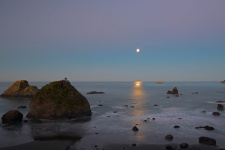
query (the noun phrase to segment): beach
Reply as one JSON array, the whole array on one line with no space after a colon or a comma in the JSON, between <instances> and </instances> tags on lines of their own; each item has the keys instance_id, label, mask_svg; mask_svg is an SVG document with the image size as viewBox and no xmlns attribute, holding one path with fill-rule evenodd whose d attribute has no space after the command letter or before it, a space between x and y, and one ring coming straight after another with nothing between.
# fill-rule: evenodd
<instances>
[{"instance_id":1,"label":"beach","mask_svg":"<svg viewBox=\"0 0 225 150\"><path fill-rule=\"evenodd\" d=\"M88 100L91 106L92 114L91 118L84 118L76 120L62 120L58 121L50 120L33 120L25 117L30 108L17 109L23 113L25 122L15 125L6 125L0 124L0 150L28 149L40 149L73 150L93 150L138 149L138 150L153 149L165 150L166 148L175 150L180 149L180 143L188 143L188 149L192 149L212 150L225 148L224 140L225 134L224 123L225 115L224 111L219 111L221 116L214 116L211 114L217 110L217 101L224 101L225 93L225 88L223 84L215 82L171 82L160 84L153 82L143 82L139 87L133 82L102 82L104 83L90 82L81 83L71 82ZM30 99L1 98L0 104L1 108L1 116L8 110L16 109L21 105L29 106ZM199 139L202 135L216 140L216 146L208 146L199 143ZM176 86L180 94L179 96L169 95L165 93L169 90L171 90ZM85 94L93 90L104 92L104 94ZM195 127L208 126L215 128L213 131ZM0 84L1 93L10 83L6 84ZM165 139L165 135L172 135L173 139L169 141ZM40 88L47 83L32 83ZM135 125L139 130L134 132L132 129Z\"/></svg>"}]
</instances>

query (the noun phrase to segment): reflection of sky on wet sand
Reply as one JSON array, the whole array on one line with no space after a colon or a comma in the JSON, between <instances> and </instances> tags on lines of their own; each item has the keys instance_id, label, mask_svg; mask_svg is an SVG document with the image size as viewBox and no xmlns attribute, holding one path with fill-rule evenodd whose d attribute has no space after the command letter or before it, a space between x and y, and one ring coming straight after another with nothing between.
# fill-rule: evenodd
<instances>
[{"instance_id":1,"label":"reflection of sky on wet sand","mask_svg":"<svg viewBox=\"0 0 225 150\"><path fill-rule=\"evenodd\" d=\"M133 86L132 89L132 104L134 104L134 108L132 108L132 116L137 117L145 115L146 111L147 113L146 107L143 106L146 105L146 101L145 92L142 86L142 82L140 81L135 81ZM133 137L135 141L143 141L145 139L145 135L144 133L140 133L141 131L136 132L138 133L133 133L136 135ZM143 122L143 120L139 119L135 119L134 121L133 119L133 124L137 126L139 129L140 127L140 126ZM142 131L145 127L141 127Z\"/></svg>"}]
</instances>

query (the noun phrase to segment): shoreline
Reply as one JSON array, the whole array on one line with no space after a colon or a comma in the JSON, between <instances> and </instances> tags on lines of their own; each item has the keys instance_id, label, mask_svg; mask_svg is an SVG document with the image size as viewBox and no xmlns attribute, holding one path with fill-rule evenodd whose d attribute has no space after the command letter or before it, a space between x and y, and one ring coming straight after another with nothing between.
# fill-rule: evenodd
<instances>
[{"instance_id":1,"label":"shoreline","mask_svg":"<svg viewBox=\"0 0 225 150\"><path fill-rule=\"evenodd\" d=\"M137 144L137 145L133 143L134 144L119 144L115 143L109 144L104 144L101 146L90 144L87 143L82 146L84 147L77 147L76 143L75 143L71 141L66 141L53 140L49 141L35 141L18 145L0 148L0 150L22 150L26 149L39 150L47 150L51 149L58 150L135 150L147 150L151 149L156 150L183 150L181 149L190 150L225 150L222 148L218 147L199 144L188 145L188 148L180 148L180 144L175 143L167 144Z\"/></svg>"}]
</instances>

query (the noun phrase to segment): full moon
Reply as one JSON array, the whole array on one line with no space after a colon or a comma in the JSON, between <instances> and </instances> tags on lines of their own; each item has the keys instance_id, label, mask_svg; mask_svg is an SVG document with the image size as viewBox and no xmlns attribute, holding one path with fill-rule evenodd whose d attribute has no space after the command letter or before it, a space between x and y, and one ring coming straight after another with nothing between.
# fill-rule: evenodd
<instances>
[{"instance_id":1,"label":"full moon","mask_svg":"<svg viewBox=\"0 0 225 150\"><path fill-rule=\"evenodd\" d=\"M138 49L137 47L136 52L139 53L140 51L139 47Z\"/></svg>"}]
</instances>

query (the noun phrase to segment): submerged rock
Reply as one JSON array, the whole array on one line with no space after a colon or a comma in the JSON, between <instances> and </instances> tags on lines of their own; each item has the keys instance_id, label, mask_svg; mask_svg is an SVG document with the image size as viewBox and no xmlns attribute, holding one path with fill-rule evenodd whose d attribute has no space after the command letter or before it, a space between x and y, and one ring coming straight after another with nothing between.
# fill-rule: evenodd
<instances>
[{"instance_id":1,"label":"submerged rock","mask_svg":"<svg viewBox=\"0 0 225 150\"><path fill-rule=\"evenodd\" d=\"M1 96L6 97L31 97L35 95L37 93L38 89L36 86L29 85L28 82L29 81L23 80L19 80L17 81L16 81L7 89L1 94Z\"/></svg>"},{"instance_id":2,"label":"submerged rock","mask_svg":"<svg viewBox=\"0 0 225 150\"><path fill-rule=\"evenodd\" d=\"M91 111L90 106L86 98L70 84L70 82L66 80L60 80L62 81L58 81L52 82L46 85L39 90L35 96L31 99L30 106L30 110L26 117L30 118L41 119L54 119L52 120L70 119L77 118L91 115Z\"/></svg>"},{"instance_id":3,"label":"submerged rock","mask_svg":"<svg viewBox=\"0 0 225 150\"><path fill-rule=\"evenodd\" d=\"M22 122L23 116L24 115L17 110L12 110L10 111L9 111L2 116L2 122L3 124L10 123Z\"/></svg>"},{"instance_id":4,"label":"submerged rock","mask_svg":"<svg viewBox=\"0 0 225 150\"><path fill-rule=\"evenodd\" d=\"M209 126L207 125L208 126L204 126L194 127L197 129L204 128L206 130L214 130L214 127Z\"/></svg>"},{"instance_id":5,"label":"submerged rock","mask_svg":"<svg viewBox=\"0 0 225 150\"><path fill-rule=\"evenodd\" d=\"M179 93L177 87L174 87L171 92L169 89L167 92L167 94L179 95Z\"/></svg>"}]
</instances>

